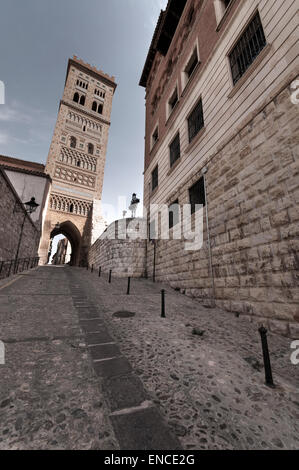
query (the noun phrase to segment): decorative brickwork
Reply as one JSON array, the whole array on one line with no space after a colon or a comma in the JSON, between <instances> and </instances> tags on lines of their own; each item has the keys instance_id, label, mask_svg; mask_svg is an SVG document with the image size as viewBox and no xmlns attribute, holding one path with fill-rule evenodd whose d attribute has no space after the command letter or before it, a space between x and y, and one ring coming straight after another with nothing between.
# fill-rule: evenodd
<instances>
[{"instance_id":1,"label":"decorative brickwork","mask_svg":"<svg viewBox=\"0 0 299 470\"><path fill-rule=\"evenodd\" d=\"M44 224L40 251L41 263L47 262L50 237L61 233L54 228L59 223L68 229L66 234L72 237L72 247L76 255L72 257L72 264L83 264L87 262L87 253L91 243L93 230L99 233L98 226L105 227L104 221L99 211L100 204L96 204L96 215L93 210L94 202L101 200L104 174L104 170L113 95L116 87L114 79L93 67L74 57L68 61L67 76L63 96L60 102L59 111L45 171L50 174L53 180L52 191L49 200L48 210ZM94 89L98 84L106 90L102 99L103 105L102 115L93 111ZM65 213L67 218L62 218Z\"/></svg>"}]
</instances>

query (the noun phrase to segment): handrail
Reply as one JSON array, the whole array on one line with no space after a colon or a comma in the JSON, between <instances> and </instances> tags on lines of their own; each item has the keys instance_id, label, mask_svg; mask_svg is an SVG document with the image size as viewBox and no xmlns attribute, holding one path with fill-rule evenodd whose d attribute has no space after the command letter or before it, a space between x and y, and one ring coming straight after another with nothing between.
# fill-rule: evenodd
<instances>
[{"instance_id":1,"label":"handrail","mask_svg":"<svg viewBox=\"0 0 299 470\"><path fill-rule=\"evenodd\" d=\"M0 279L2 279L10 276L11 275L31 269L37 266L40 258L38 257L28 257L24 258L17 258L9 260L0 260Z\"/></svg>"}]
</instances>

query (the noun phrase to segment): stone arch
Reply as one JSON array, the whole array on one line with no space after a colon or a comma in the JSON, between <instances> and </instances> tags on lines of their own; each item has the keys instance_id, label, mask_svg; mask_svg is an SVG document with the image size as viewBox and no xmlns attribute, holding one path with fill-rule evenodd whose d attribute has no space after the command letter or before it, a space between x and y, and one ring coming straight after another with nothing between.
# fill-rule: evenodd
<instances>
[{"instance_id":1,"label":"stone arch","mask_svg":"<svg viewBox=\"0 0 299 470\"><path fill-rule=\"evenodd\" d=\"M81 235L78 229L70 220L60 223L59 228L54 227L51 233L50 238L52 239L57 235L61 234L68 238L70 242L72 250L70 265L75 266L79 266L79 260L81 244Z\"/></svg>"}]
</instances>

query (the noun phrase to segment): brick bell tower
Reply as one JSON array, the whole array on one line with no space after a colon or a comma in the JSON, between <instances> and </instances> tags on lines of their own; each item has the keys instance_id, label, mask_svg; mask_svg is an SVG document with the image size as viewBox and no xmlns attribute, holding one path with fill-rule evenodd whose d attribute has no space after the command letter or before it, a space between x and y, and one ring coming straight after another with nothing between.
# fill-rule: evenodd
<instances>
[{"instance_id":1,"label":"brick bell tower","mask_svg":"<svg viewBox=\"0 0 299 470\"><path fill-rule=\"evenodd\" d=\"M47 263L49 250L52 238L60 233L65 235L70 241L72 248L71 264L77 265L86 263L89 247L99 236L106 227L101 212L101 203L104 172L113 96L117 85L114 78L86 63L74 56L68 63L64 92L60 102L57 120L47 160L46 171L52 178L52 185L47 208L39 251L41 264Z\"/></svg>"}]
</instances>

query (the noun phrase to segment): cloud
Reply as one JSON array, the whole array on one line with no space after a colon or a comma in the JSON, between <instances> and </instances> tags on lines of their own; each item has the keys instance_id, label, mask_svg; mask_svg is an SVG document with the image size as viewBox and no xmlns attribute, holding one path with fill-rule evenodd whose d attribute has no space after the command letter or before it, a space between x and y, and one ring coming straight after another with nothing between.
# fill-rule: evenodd
<instances>
[{"instance_id":1,"label":"cloud","mask_svg":"<svg viewBox=\"0 0 299 470\"><path fill-rule=\"evenodd\" d=\"M0 144L4 145L7 144L9 139L7 138L9 137L8 134L1 132L0 133Z\"/></svg>"},{"instance_id":2,"label":"cloud","mask_svg":"<svg viewBox=\"0 0 299 470\"><path fill-rule=\"evenodd\" d=\"M0 121L5 122L15 122L30 123L31 119L28 115L22 112L14 105L10 106L6 105L2 105L0 108Z\"/></svg>"}]
</instances>

